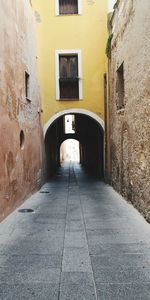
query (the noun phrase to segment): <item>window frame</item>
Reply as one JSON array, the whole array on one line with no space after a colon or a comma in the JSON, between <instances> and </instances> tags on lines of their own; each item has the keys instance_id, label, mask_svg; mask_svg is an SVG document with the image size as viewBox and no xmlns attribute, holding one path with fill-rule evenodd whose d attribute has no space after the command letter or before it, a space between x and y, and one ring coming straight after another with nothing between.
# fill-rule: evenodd
<instances>
[{"instance_id":1,"label":"window frame","mask_svg":"<svg viewBox=\"0 0 150 300\"><path fill-rule=\"evenodd\" d=\"M83 99L82 86L82 65L81 60L82 62L81 54L81 50L78 50L75 49L71 50L57 50L55 51L55 55L56 73L56 100L61 101L67 100L70 101L74 101L78 100L78 101ZM60 92L59 79L60 73L59 56L62 55L74 55L74 54L78 56L78 74L79 94L79 98L71 99L61 99L60 96Z\"/></svg>"},{"instance_id":2,"label":"window frame","mask_svg":"<svg viewBox=\"0 0 150 300\"><path fill-rule=\"evenodd\" d=\"M55 12L56 16L75 16L83 14L82 13L82 0L78 0L78 13L76 14L60 14L59 9L59 0L55 0Z\"/></svg>"}]
</instances>

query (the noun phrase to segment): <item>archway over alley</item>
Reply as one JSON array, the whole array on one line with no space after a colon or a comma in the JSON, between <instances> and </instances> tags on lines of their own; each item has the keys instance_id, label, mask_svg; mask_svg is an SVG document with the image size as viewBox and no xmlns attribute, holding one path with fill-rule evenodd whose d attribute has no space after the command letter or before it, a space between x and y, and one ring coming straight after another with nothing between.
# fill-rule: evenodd
<instances>
[{"instance_id":1,"label":"archway over alley","mask_svg":"<svg viewBox=\"0 0 150 300\"><path fill-rule=\"evenodd\" d=\"M79 141L80 161L81 165L90 173L98 175L102 178L104 173L104 156L103 152L104 146L104 125L102 119L93 113L89 112L85 110L80 110L73 109L71 110L67 110L59 113L53 117L49 121L45 126L44 130L45 136L46 163L47 177L52 176L60 165L60 147L62 143L66 140L70 139L74 139Z\"/></svg>"}]
</instances>

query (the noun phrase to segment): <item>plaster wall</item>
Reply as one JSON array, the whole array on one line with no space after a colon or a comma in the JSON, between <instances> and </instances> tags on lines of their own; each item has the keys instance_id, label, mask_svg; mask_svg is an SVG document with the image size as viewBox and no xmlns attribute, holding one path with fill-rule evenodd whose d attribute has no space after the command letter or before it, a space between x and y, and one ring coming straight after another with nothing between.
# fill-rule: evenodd
<instances>
[{"instance_id":1,"label":"plaster wall","mask_svg":"<svg viewBox=\"0 0 150 300\"><path fill-rule=\"evenodd\" d=\"M40 123L40 99L39 88L36 73L36 50L34 24L34 19L30 1L26 0L1 0L0 17L0 79L0 142L0 219L2 219L9 213L22 201L40 185L42 171L41 166L43 154L42 145L42 133ZM29 102L25 96L25 70L30 76L30 84L29 89L30 97ZM24 133L24 141L20 146L20 133L22 129Z\"/></svg>"},{"instance_id":2,"label":"plaster wall","mask_svg":"<svg viewBox=\"0 0 150 300\"><path fill-rule=\"evenodd\" d=\"M32 0L33 7L35 14L37 29L38 53L39 78L41 87L42 103L42 110L43 108L42 119L44 126L53 115L66 109L71 109L75 108L82 109L86 109L104 119L104 99L103 76L107 69L107 62L105 54L105 48L107 37L107 0L100 1L90 0L80 0L82 10L80 15L56 15L57 0L49 0L45 1L41 0ZM65 100L58 101L56 95L56 68L55 51L58 50L81 50L82 83L83 96L81 100Z\"/></svg>"}]
</instances>

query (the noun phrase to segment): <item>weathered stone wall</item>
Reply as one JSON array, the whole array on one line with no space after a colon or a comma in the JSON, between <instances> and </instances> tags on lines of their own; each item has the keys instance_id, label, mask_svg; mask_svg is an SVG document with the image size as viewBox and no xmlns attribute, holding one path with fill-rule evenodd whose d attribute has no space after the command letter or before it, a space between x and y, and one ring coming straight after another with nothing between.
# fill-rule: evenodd
<instances>
[{"instance_id":1,"label":"weathered stone wall","mask_svg":"<svg viewBox=\"0 0 150 300\"><path fill-rule=\"evenodd\" d=\"M40 104L39 89L36 76L36 53L34 23L34 19L30 1L28 0L1 0L0 15L0 219L4 218L10 211L37 188L40 183L41 178L42 148L42 133L40 123ZM31 101L28 101L25 96L25 70L30 76L30 83L29 92ZM20 133L22 129L24 137L22 135L22 143L20 146Z\"/></svg>"},{"instance_id":2,"label":"weathered stone wall","mask_svg":"<svg viewBox=\"0 0 150 300\"><path fill-rule=\"evenodd\" d=\"M112 20L113 30L113 35L111 56L110 69L110 129L112 173L112 183L115 188L135 205L144 216L150 221L150 1L146 0L142 1L138 0L118 0ZM118 109L116 104L118 100L117 86L117 69L124 61L124 99L125 105L123 109Z\"/></svg>"}]
</instances>

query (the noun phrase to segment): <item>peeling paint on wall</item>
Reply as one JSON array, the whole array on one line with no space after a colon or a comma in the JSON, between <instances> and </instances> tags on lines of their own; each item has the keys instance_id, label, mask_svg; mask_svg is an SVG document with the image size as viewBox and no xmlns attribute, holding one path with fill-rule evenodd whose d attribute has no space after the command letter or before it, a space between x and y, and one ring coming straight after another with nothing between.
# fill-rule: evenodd
<instances>
[{"instance_id":1,"label":"peeling paint on wall","mask_svg":"<svg viewBox=\"0 0 150 300\"><path fill-rule=\"evenodd\" d=\"M0 38L1 42L0 47L0 99L1 103L0 108L0 187L0 219L2 219L24 199L36 189L40 183L40 179L42 159L42 134L40 122L40 116L38 112L40 105L40 93L37 79L36 62L36 49L34 25L34 17L30 2L25 0L21 0L6 1L2 0L0 12ZM30 75L30 93L31 101L29 102L25 96L25 73L26 69ZM24 140L20 134L22 131L24 135Z\"/></svg>"}]
</instances>

